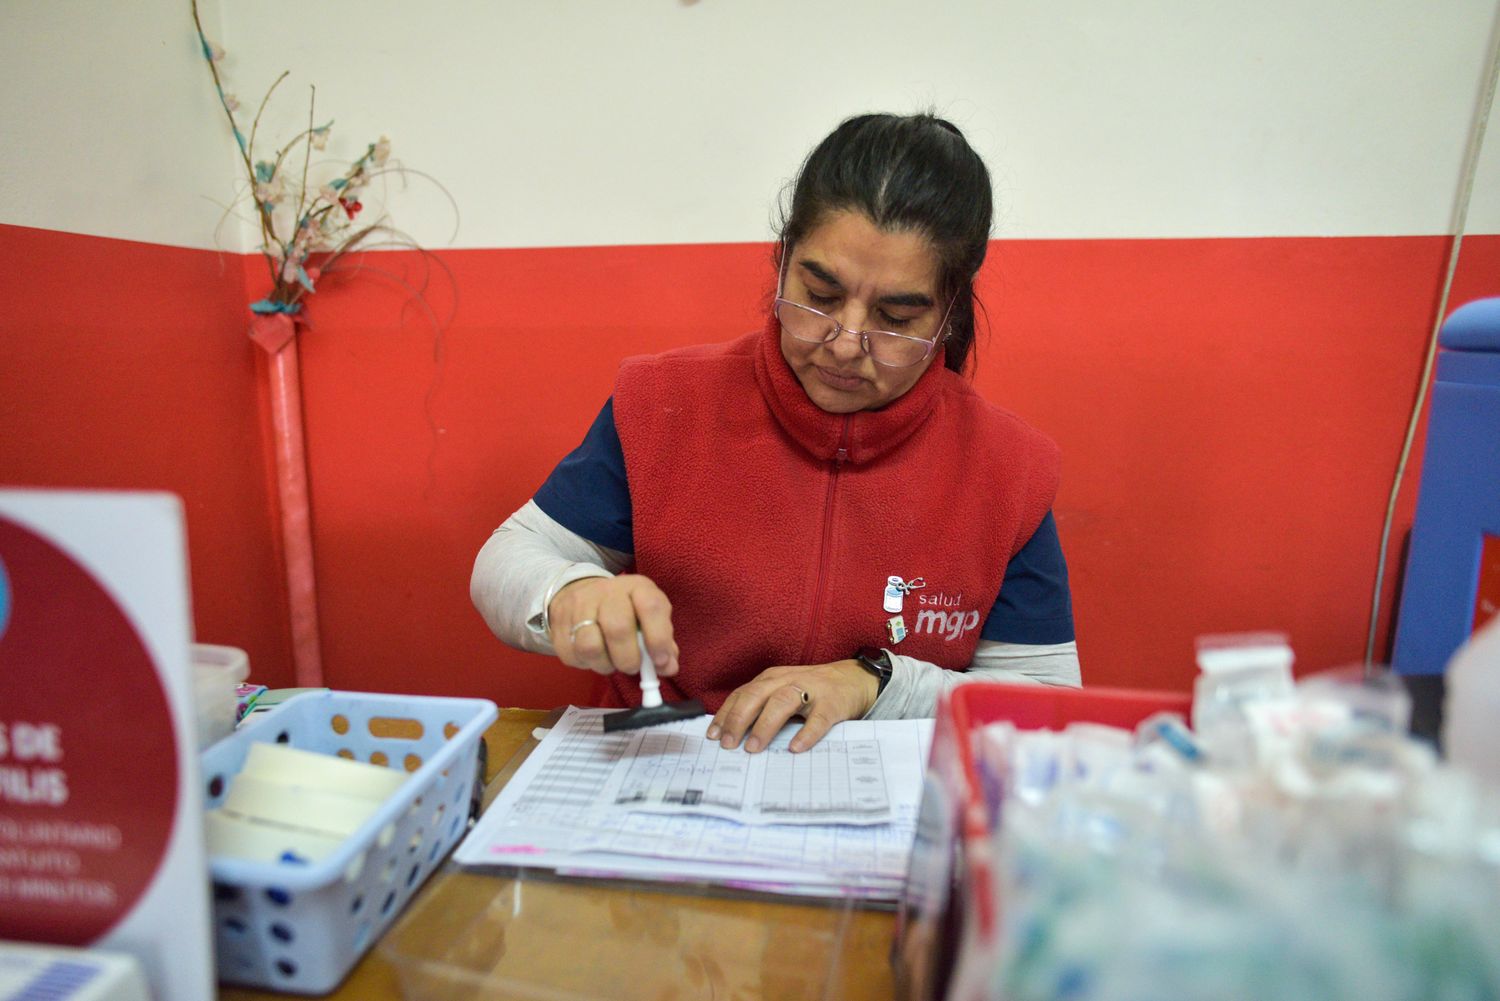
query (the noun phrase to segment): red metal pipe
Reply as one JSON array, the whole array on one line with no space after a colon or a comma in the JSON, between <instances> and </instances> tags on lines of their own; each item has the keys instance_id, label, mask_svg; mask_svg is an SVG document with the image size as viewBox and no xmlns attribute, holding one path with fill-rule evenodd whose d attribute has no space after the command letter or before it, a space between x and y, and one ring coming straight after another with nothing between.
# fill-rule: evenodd
<instances>
[{"instance_id":1,"label":"red metal pipe","mask_svg":"<svg viewBox=\"0 0 1500 1001\"><path fill-rule=\"evenodd\" d=\"M274 438L274 450L295 677L298 687L323 687L311 533L311 519L298 358L297 323L285 313L253 316L251 338L269 355L267 368Z\"/></svg>"}]
</instances>

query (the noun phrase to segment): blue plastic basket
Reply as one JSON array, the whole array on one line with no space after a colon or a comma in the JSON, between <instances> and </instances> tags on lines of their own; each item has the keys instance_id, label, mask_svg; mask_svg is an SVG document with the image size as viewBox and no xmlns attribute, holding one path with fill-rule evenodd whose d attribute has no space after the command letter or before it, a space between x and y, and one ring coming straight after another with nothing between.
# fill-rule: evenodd
<instances>
[{"instance_id":1,"label":"blue plastic basket","mask_svg":"<svg viewBox=\"0 0 1500 1001\"><path fill-rule=\"evenodd\" d=\"M219 806L254 743L282 742L299 749L377 763L412 772L408 780L333 854L315 863L267 863L215 857L209 860L214 886L214 919L218 978L223 982L305 994L322 994L333 990L465 833L477 774L481 736L498 715L494 703L485 700L321 691L298 695L258 721L207 749L201 757L209 807Z\"/></svg>"}]
</instances>

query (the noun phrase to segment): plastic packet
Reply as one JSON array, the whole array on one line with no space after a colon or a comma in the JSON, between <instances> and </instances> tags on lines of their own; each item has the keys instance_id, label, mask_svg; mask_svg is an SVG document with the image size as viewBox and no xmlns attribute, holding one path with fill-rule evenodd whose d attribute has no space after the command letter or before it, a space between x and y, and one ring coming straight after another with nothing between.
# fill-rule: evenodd
<instances>
[{"instance_id":1,"label":"plastic packet","mask_svg":"<svg viewBox=\"0 0 1500 1001\"><path fill-rule=\"evenodd\" d=\"M1195 682L1192 722L1203 749L1223 767L1247 767L1253 764L1270 744L1278 739L1275 709L1286 704L1293 694L1292 664L1295 658L1284 633L1248 633L1203 636L1196 643L1196 658L1200 673Z\"/></svg>"},{"instance_id":2,"label":"plastic packet","mask_svg":"<svg viewBox=\"0 0 1500 1001\"><path fill-rule=\"evenodd\" d=\"M1394 768L1400 747L1408 744L1406 737L1410 725L1411 699L1400 680L1385 670L1371 675L1360 666L1310 675L1297 685L1296 698L1303 717L1304 755L1310 766L1329 769L1350 766L1366 768Z\"/></svg>"},{"instance_id":3,"label":"plastic packet","mask_svg":"<svg viewBox=\"0 0 1500 1001\"><path fill-rule=\"evenodd\" d=\"M1132 767L1132 734L1124 729L1093 723L1071 723L1061 732L1065 758L1064 780L1077 785L1107 788L1117 774Z\"/></svg>"},{"instance_id":4,"label":"plastic packet","mask_svg":"<svg viewBox=\"0 0 1500 1001\"><path fill-rule=\"evenodd\" d=\"M1067 766L1065 758L1065 742L1061 735L1050 731L1012 731L1011 754L1008 773L1010 790L1017 802L1033 805L1040 803L1050 795L1062 777Z\"/></svg>"},{"instance_id":5,"label":"plastic packet","mask_svg":"<svg viewBox=\"0 0 1500 1001\"><path fill-rule=\"evenodd\" d=\"M1141 722L1135 731L1134 742L1137 752L1147 765L1168 768L1202 765L1207 756L1184 719L1176 713L1163 712L1154 714Z\"/></svg>"}]
</instances>

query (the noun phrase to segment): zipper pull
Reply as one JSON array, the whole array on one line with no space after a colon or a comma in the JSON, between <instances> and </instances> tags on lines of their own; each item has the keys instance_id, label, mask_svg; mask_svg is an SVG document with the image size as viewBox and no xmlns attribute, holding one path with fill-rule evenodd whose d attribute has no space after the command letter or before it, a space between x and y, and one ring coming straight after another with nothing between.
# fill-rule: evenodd
<instances>
[{"instance_id":1,"label":"zipper pull","mask_svg":"<svg viewBox=\"0 0 1500 1001\"><path fill-rule=\"evenodd\" d=\"M848 452L846 448L839 447L834 457L835 464L842 464L848 460Z\"/></svg>"}]
</instances>

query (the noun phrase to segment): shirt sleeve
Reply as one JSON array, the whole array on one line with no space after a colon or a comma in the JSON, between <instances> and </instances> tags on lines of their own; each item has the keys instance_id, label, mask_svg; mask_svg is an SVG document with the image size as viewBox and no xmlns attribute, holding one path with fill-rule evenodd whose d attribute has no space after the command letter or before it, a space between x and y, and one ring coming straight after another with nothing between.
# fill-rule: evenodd
<instances>
[{"instance_id":1,"label":"shirt sleeve","mask_svg":"<svg viewBox=\"0 0 1500 1001\"><path fill-rule=\"evenodd\" d=\"M920 718L934 716L941 693L965 684L980 681L1020 684L1081 687L1081 676L1076 644L1072 642L1049 645L1023 645L980 640L970 667L961 671L944 669L935 664L891 652L892 677L864 719Z\"/></svg>"},{"instance_id":2,"label":"shirt sleeve","mask_svg":"<svg viewBox=\"0 0 1500 1001\"><path fill-rule=\"evenodd\" d=\"M633 553L632 510L622 446L614 424L612 396L604 405L581 443L558 464L532 499L550 518L570 531L599 546L626 553Z\"/></svg>"},{"instance_id":3,"label":"shirt sleeve","mask_svg":"<svg viewBox=\"0 0 1500 1001\"><path fill-rule=\"evenodd\" d=\"M981 630L981 638L1004 643L1032 645L1050 645L1072 642L1075 636L1067 569L1053 514L1048 512L1034 534L1008 564L999 594Z\"/></svg>"}]
</instances>

